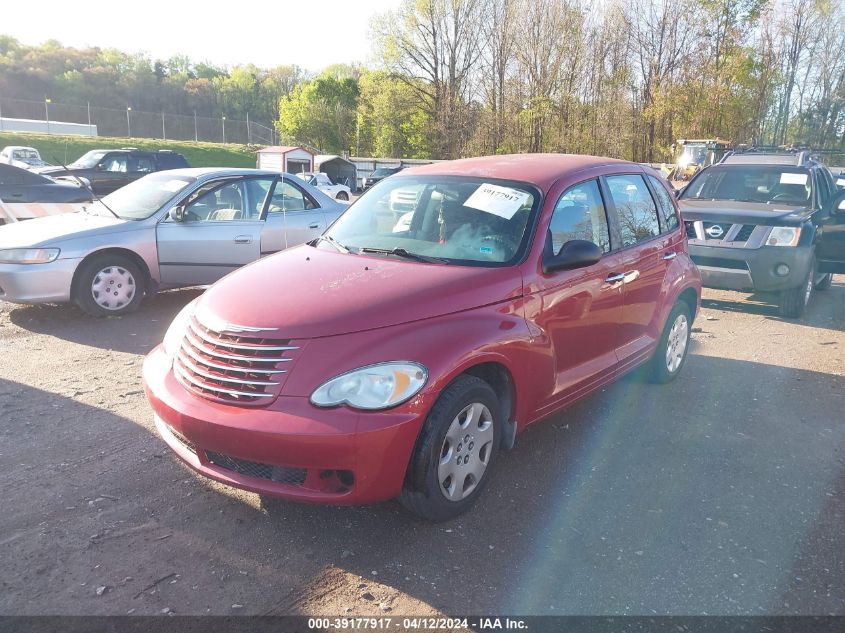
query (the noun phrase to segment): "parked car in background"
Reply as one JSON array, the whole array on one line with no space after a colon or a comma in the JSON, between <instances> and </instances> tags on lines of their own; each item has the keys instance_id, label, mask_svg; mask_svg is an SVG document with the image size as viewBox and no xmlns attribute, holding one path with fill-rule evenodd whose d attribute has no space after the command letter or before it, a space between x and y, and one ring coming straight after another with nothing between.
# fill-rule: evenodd
<instances>
[{"instance_id":1,"label":"parked car in background","mask_svg":"<svg viewBox=\"0 0 845 633\"><path fill-rule=\"evenodd\" d=\"M814 291L829 288L833 273L845 273L845 240L842 233L842 216L838 208L843 198L829 170L811 157L810 152L788 153L752 152L728 154L722 161L699 172L680 194L679 201L686 225L690 254L700 269L704 286L722 289L776 293L780 315L794 318L802 315Z\"/></svg>"},{"instance_id":2,"label":"parked car in background","mask_svg":"<svg viewBox=\"0 0 845 633\"><path fill-rule=\"evenodd\" d=\"M42 159L37 149L25 146L5 146L0 153L0 163L7 164L26 169L38 168L50 165Z\"/></svg>"},{"instance_id":3,"label":"parked car in background","mask_svg":"<svg viewBox=\"0 0 845 633\"><path fill-rule=\"evenodd\" d=\"M360 197L318 240L261 261L226 277L184 308L144 364L144 381L159 433L180 458L203 475L243 489L294 500L341 504L369 503L398 496L409 509L428 520L445 520L466 511L481 495L501 449L513 448L516 434L644 363L655 381L665 383L677 377L686 359L692 322L700 306L700 277L687 254L683 227L667 184L633 163L593 157L536 154L468 159L415 168L381 182ZM395 216L387 202L397 189L420 191L406 231L395 232Z\"/></svg>"},{"instance_id":4,"label":"parked car in background","mask_svg":"<svg viewBox=\"0 0 845 633\"><path fill-rule=\"evenodd\" d=\"M83 212L38 219L0 227L0 300L22 303L73 302L94 316L120 315L137 308L143 296L162 288L209 284L235 269L267 255L316 238L347 207L291 175L250 169L206 169L171 170L146 176L92 204Z\"/></svg>"},{"instance_id":5,"label":"parked car in background","mask_svg":"<svg viewBox=\"0 0 845 633\"><path fill-rule=\"evenodd\" d=\"M133 148L91 150L65 168L60 166L37 169L38 173L55 177L73 174L86 180L94 192L99 196L110 193L135 180L154 172L189 167L188 163L183 155L170 150L144 151Z\"/></svg>"},{"instance_id":6,"label":"parked car in background","mask_svg":"<svg viewBox=\"0 0 845 633\"><path fill-rule=\"evenodd\" d=\"M302 172L295 175L312 186L315 187L330 197L340 201L349 201L351 196L351 191L348 186L341 184L336 184L323 172Z\"/></svg>"},{"instance_id":7,"label":"parked car in background","mask_svg":"<svg viewBox=\"0 0 845 633\"><path fill-rule=\"evenodd\" d=\"M91 193L78 183L65 180L56 180L10 164L0 164L0 201L7 203L83 203L92 201Z\"/></svg>"},{"instance_id":8,"label":"parked car in background","mask_svg":"<svg viewBox=\"0 0 845 633\"><path fill-rule=\"evenodd\" d=\"M401 171L404 168L400 166L394 168L380 167L374 170L370 175L363 178L362 181L362 189L365 190L384 179Z\"/></svg>"}]
</instances>

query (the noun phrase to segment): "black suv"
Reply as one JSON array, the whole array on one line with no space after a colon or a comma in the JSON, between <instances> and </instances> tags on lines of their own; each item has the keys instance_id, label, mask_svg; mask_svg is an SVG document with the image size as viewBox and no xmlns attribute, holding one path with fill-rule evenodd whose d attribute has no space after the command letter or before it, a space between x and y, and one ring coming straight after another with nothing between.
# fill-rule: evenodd
<instances>
[{"instance_id":1,"label":"black suv","mask_svg":"<svg viewBox=\"0 0 845 633\"><path fill-rule=\"evenodd\" d=\"M395 174L402 170L404 166L399 166L394 168L382 167L376 168L370 175L362 179L362 187L364 191L387 177Z\"/></svg>"},{"instance_id":2,"label":"black suv","mask_svg":"<svg viewBox=\"0 0 845 633\"><path fill-rule=\"evenodd\" d=\"M845 273L845 192L839 189L830 171L807 151L793 153L748 151L741 153L729 153L718 163L699 172L679 194L679 202L686 227L690 255L699 268L704 286L741 291L777 292L780 315L790 317L801 316L814 290L830 287L832 273Z\"/></svg>"},{"instance_id":3,"label":"black suv","mask_svg":"<svg viewBox=\"0 0 845 633\"><path fill-rule=\"evenodd\" d=\"M91 150L69 165L67 171L62 167L47 167L36 170L38 173L54 177L72 174L88 181L93 191L98 195L107 194L147 174L158 171L189 167L188 162L183 155L169 150L144 151L133 148L111 149Z\"/></svg>"}]
</instances>

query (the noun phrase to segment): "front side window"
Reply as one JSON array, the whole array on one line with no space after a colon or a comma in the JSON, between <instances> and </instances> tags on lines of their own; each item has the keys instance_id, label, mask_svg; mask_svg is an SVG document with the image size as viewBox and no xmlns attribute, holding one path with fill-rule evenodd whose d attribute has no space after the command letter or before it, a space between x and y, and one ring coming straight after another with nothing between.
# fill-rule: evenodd
<instances>
[{"instance_id":1,"label":"front side window","mask_svg":"<svg viewBox=\"0 0 845 633\"><path fill-rule=\"evenodd\" d=\"M101 164L103 170L105 171L117 173L125 173L128 169L128 163L127 156L118 154L113 154L105 157Z\"/></svg>"},{"instance_id":2,"label":"front side window","mask_svg":"<svg viewBox=\"0 0 845 633\"><path fill-rule=\"evenodd\" d=\"M810 172L805 168L780 165L718 165L708 168L696 176L683 192L681 200L726 200L774 205L774 210L779 206L805 206L812 203L812 181Z\"/></svg>"},{"instance_id":3,"label":"front side window","mask_svg":"<svg viewBox=\"0 0 845 633\"><path fill-rule=\"evenodd\" d=\"M23 176L23 171L14 167L2 165L4 166L0 166L0 185L22 185L24 181Z\"/></svg>"},{"instance_id":4,"label":"front side window","mask_svg":"<svg viewBox=\"0 0 845 633\"><path fill-rule=\"evenodd\" d=\"M496 266L515 263L526 249L540 197L532 186L520 182L455 176L398 176L379 182L343 214L328 231L328 235L351 251L365 254L369 251L386 256L395 255L411 258L416 255L451 264ZM320 242L320 248L333 248L324 242Z\"/></svg>"},{"instance_id":5,"label":"front side window","mask_svg":"<svg viewBox=\"0 0 845 633\"><path fill-rule=\"evenodd\" d=\"M611 198L616 209L622 242L622 246L626 247L659 235L660 227L655 204L642 176L638 175L618 175L606 177L606 179Z\"/></svg>"},{"instance_id":6,"label":"front side window","mask_svg":"<svg viewBox=\"0 0 845 633\"><path fill-rule=\"evenodd\" d=\"M570 240L587 240L595 243L605 252L610 252L610 242L607 218L597 181L591 180L571 187L562 195L554 209L550 224L550 231L552 236L553 252L558 253L563 245Z\"/></svg>"},{"instance_id":7,"label":"front side window","mask_svg":"<svg viewBox=\"0 0 845 633\"><path fill-rule=\"evenodd\" d=\"M669 194L661 182L655 176L648 176L651 185L655 193L658 203L660 213L663 221L663 225L666 232L673 232L679 225L679 223L676 211Z\"/></svg>"},{"instance_id":8,"label":"front side window","mask_svg":"<svg viewBox=\"0 0 845 633\"><path fill-rule=\"evenodd\" d=\"M250 216L247 211L246 194L243 180L226 181L222 185L219 180L207 183L191 196L191 200L185 207L185 215L186 221L203 221L214 222L259 219Z\"/></svg>"}]
</instances>

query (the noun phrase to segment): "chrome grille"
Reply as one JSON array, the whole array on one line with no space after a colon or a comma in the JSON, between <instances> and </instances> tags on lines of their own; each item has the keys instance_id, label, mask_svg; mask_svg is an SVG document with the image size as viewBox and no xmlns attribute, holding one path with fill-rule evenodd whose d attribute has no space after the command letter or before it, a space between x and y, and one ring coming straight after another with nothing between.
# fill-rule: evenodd
<instances>
[{"instance_id":1,"label":"chrome grille","mask_svg":"<svg viewBox=\"0 0 845 633\"><path fill-rule=\"evenodd\" d=\"M218 332L202 325L196 318L192 316L174 363L174 373L185 387L205 397L242 404L261 404L270 402L277 394L287 372L283 367L293 360L292 353L299 349L288 340Z\"/></svg>"},{"instance_id":2,"label":"chrome grille","mask_svg":"<svg viewBox=\"0 0 845 633\"><path fill-rule=\"evenodd\" d=\"M748 241L756 225L743 225L741 229L737 233L734 237L733 241L739 242L743 242Z\"/></svg>"}]
</instances>

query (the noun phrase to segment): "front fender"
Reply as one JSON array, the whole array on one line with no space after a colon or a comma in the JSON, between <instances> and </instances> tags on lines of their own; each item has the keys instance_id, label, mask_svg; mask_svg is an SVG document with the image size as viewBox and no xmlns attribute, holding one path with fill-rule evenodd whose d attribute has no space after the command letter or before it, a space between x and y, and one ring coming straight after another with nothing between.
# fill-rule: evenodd
<instances>
[{"instance_id":1,"label":"front fender","mask_svg":"<svg viewBox=\"0 0 845 633\"><path fill-rule=\"evenodd\" d=\"M532 342L531 334L523 317L522 299L425 320L370 331L310 340L304 353L285 383L282 395L309 397L317 387L335 376L363 366L394 360L418 361L428 369L429 378L421 393L437 396L456 377L471 367L488 362L498 363L509 372L514 383L517 419L524 419L524 394L528 393L533 374L544 374L543 355ZM432 404L437 397L428 399Z\"/></svg>"}]
</instances>

